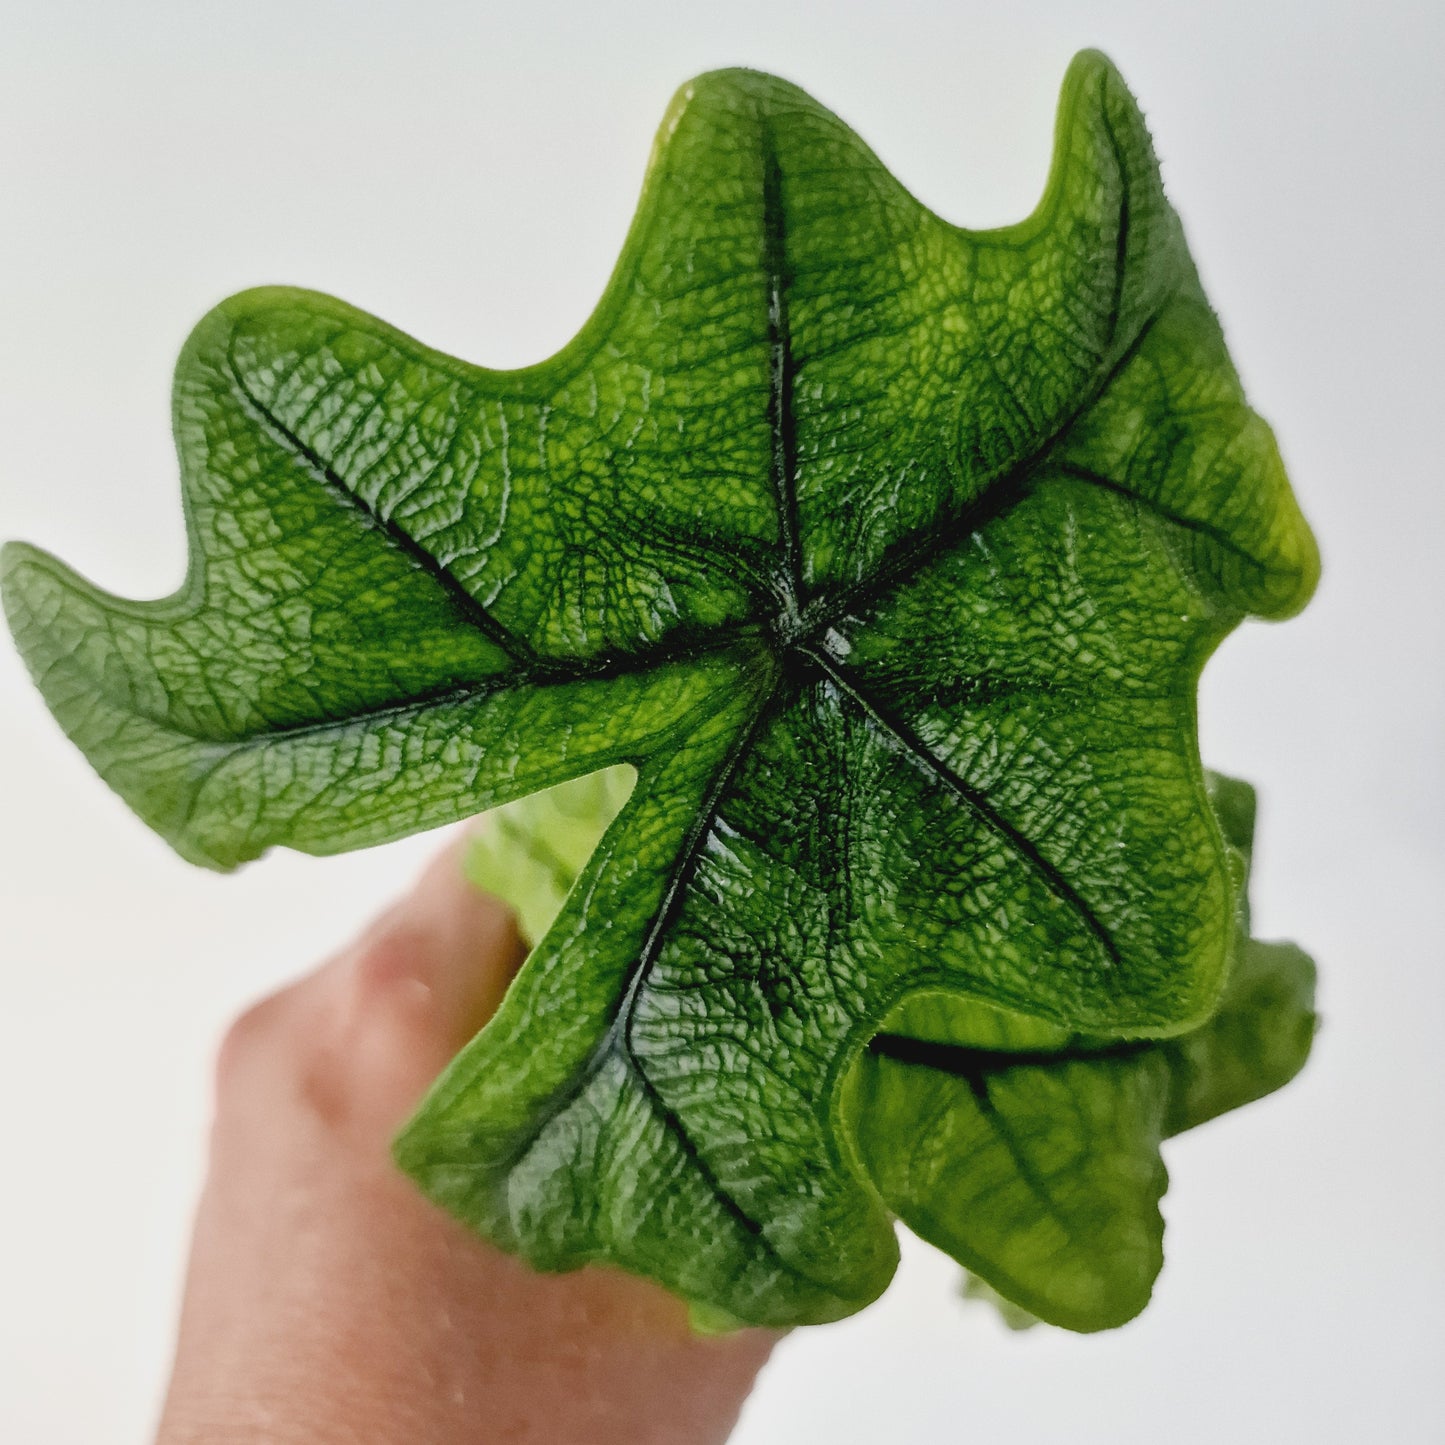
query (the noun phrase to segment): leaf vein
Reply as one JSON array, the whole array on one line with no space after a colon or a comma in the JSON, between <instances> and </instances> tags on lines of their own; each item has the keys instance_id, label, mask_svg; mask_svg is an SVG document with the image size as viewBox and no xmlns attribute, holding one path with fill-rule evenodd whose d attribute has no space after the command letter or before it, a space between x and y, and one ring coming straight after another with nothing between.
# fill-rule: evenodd
<instances>
[{"instance_id":1,"label":"leaf vein","mask_svg":"<svg viewBox=\"0 0 1445 1445\"><path fill-rule=\"evenodd\" d=\"M1040 876L1048 888L1077 914L1083 924L1103 949L1112 966L1123 962L1116 941L1095 912L1056 866L1048 860L1028 837L1006 819L984 793L950 769L901 718L896 717L878 703L823 650L803 649L845 696L947 789L968 806Z\"/></svg>"},{"instance_id":2,"label":"leaf vein","mask_svg":"<svg viewBox=\"0 0 1445 1445\"><path fill-rule=\"evenodd\" d=\"M400 525L364 500L332 466L291 429L257 396L244 379L232 354L227 356L236 391L260 423L310 467L338 497L352 507L371 526L384 535L391 544L441 587L460 614L475 628L496 644L517 667L537 663L536 653L526 640L494 618L457 578Z\"/></svg>"}]
</instances>

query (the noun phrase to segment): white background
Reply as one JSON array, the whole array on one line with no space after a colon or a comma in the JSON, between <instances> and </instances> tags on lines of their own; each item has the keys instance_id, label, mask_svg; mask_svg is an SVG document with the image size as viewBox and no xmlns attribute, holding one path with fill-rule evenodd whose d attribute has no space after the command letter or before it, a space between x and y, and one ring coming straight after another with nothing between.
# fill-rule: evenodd
<instances>
[{"instance_id":1,"label":"white background","mask_svg":"<svg viewBox=\"0 0 1445 1445\"><path fill-rule=\"evenodd\" d=\"M886 1300L853 1320L791 1337L766 1372L735 1439L743 1445L845 1442L1422 1442L1445 1439L1445 1091L1441 897L1445 890L1445 478L1441 474L1445 10L1427 0L1244 4L814 3L786 0L650 4L71 3L0 3L0 533L48 545L106 586L142 597L169 591L182 575L183 541L168 423L168 373L189 326L222 295L258 282L296 282L336 293L444 349L496 366L536 360L566 340L595 302L627 225L653 130L673 89L697 70L743 62L793 77L845 116L924 200L961 223L1003 224L1031 209L1046 171L1056 89L1072 51L1092 43L1112 53L1149 113L1171 188L1254 402L1273 422L1324 553L1327 579L1308 614L1284 627L1245 626L1209 667L1200 701L1206 760L1262 785L1257 931L1300 939L1320 959L1324 1026L1310 1070L1284 1094L1169 1145L1168 1262L1148 1313L1114 1335L1006 1334L986 1310L954 1302L954 1269L918 1246ZM106 792L49 720L9 649L0 646L0 1439L34 1445L144 1441L163 1379L207 1108L209 1053L235 1009L330 950L433 849L428 837L326 863L280 854L226 879L181 864Z\"/></svg>"}]
</instances>

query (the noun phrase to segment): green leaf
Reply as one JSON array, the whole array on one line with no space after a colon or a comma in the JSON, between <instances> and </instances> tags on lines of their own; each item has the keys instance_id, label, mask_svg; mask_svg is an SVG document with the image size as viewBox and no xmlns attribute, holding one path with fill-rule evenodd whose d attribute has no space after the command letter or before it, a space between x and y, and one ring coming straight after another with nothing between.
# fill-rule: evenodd
<instances>
[{"instance_id":1,"label":"green leaf","mask_svg":"<svg viewBox=\"0 0 1445 1445\"><path fill-rule=\"evenodd\" d=\"M1080 1331L1118 1326L1142 1310L1162 1262L1163 1223L1157 1207L1167 1181L1159 1152L1170 1074L1157 1046L1130 1046L1115 1055L1035 1058L927 1045L885 1034L860 1061L850 1102L862 1161L884 1200L915 1233L944 1250L1008 1299L1042 1319Z\"/></svg>"},{"instance_id":2,"label":"green leaf","mask_svg":"<svg viewBox=\"0 0 1445 1445\"><path fill-rule=\"evenodd\" d=\"M1284 617L1308 600L1318 563L1267 426L1248 408L1167 201L1139 110L1106 59L1085 53L1067 75L1050 180L1035 214L1013 228L973 233L943 222L905 192L843 123L787 83L741 70L704 76L682 90L664 122L637 217L605 297L575 340L546 363L502 374L451 360L335 300L291 289L246 292L202 321L178 363L174 404L192 568L174 598L139 604L108 596L34 549L7 547L0 581L18 643L56 716L110 784L188 859L226 869L278 844L322 853L384 841L625 762L636 784L495 1019L448 1072L399 1144L399 1158L437 1200L543 1268L607 1259L656 1278L720 1316L782 1324L846 1314L883 1288L896 1259L888 1213L852 1155L844 1092L856 1055L903 999L925 992L957 1026L1005 1010L1036 1030L1130 1038L1186 1032L1213 1012L1230 958L1236 889L1196 755L1193 694L1204 659L1244 614Z\"/></svg>"},{"instance_id":3,"label":"green leaf","mask_svg":"<svg viewBox=\"0 0 1445 1445\"><path fill-rule=\"evenodd\" d=\"M560 911L567 895L604 833L630 796L636 777L635 770L623 764L581 777L493 809L468 849L467 873L479 887L506 900L516 911L520 933L530 949L538 943Z\"/></svg>"},{"instance_id":4,"label":"green leaf","mask_svg":"<svg viewBox=\"0 0 1445 1445\"><path fill-rule=\"evenodd\" d=\"M994 1302L1013 1330L1041 1320L1089 1332L1121 1325L1145 1307L1162 1262L1163 1221L1158 1206L1167 1180L1159 1149L1163 1139L1273 1092L1303 1068L1314 1036L1314 964L1295 947L1249 939L1247 882L1256 810L1255 790L1244 782L1210 772L1206 787L1240 879L1237 953L1219 1009L1205 1025L1169 1040L1120 1044L943 994L913 993L892 1010L848 1083L844 1109L858 1158L886 1205L916 1232L967 1265L965 1295ZM627 770L617 769L576 780L496 810L471 848L468 867L473 879L520 910L530 942L543 936L627 793Z\"/></svg>"},{"instance_id":5,"label":"green leaf","mask_svg":"<svg viewBox=\"0 0 1445 1445\"><path fill-rule=\"evenodd\" d=\"M960 1284L959 1293L961 1298L982 1303L990 1306L1007 1329L1015 1333L1027 1331L1041 1323L1040 1319L1000 1294L984 1279L965 1269Z\"/></svg>"},{"instance_id":6,"label":"green leaf","mask_svg":"<svg viewBox=\"0 0 1445 1445\"><path fill-rule=\"evenodd\" d=\"M1159 1149L1162 1140L1279 1088L1303 1067L1314 1035L1313 964L1296 947L1250 940L1243 910L1238 952L1219 1010L1206 1025L1171 1040L1120 1045L1093 1039L1056 1040L1031 1052L934 1044L885 1031L856 1066L850 1101L861 1160L886 1203L916 1232L950 1254L1006 1300L1037 1317L1078 1331L1122 1325L1146 1305L1162 1261L1163 1221L1157 1206L1167 1180ZM1254 796L1247 784L1215 776L1211 788L1226 836L1246 859L1252 844Z\"/></svg>"}]
</instances>

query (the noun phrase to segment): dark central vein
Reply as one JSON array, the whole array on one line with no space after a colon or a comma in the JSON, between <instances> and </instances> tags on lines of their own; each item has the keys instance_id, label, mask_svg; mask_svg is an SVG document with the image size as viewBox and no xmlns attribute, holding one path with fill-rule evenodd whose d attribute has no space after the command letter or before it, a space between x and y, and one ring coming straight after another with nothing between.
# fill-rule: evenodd
<instances>
[{"instance_id":1,"label":"dark central vein","mask_svg":"<svg viewBox=\"0 0 1445 1445\"><path fill-rule=\"evenodd\" d=\"M1218 546L1252 567L1262 569L1265 565L1225 532L1206 521L1189 517L1166 507L1162 502L1092 469L1069 461L1057 462L1059 472L1120 496L1169 523L1209 538Z\"/></svg>"},{"instance_id":2,"label":"dark central vein","mask_svg":"<svg viewBox=\"0 0 1445 1445\"><path fill-rule=\"evenodd\" d=\"M619 1057L666 1128L673 1134L728 1215L777 1258L761 1227L723 1186L687 1132L680 1118L653 1083L635 1050L631 1036L637 1002L660 955L692 881L706 841L732 781L778 701L779 687L775 681L736 737L714 773L701 804L679 848L662 899L635 959L630 964L625 983L607 1030L567 1086L553 1095L511 1152L505 1167L511 1170L532 1150L550 1125L575 1102L609 1059Z\"/></svg>"},{"instance_id":3,"label":"dark central vein","mask_svg":"<svg viewBox=\"0 0 1445 1445\"><path fill-rule=\"evenodd\" d=\"M1103 394L1137 354L1158 318L1157 312L1144 322L1137 334L1081 401L1033 451L984 487L977 495L939 515L931 528L919 528L903 536L886 550L877 567L864 579L813 600L805 610L803 630L814 636L860 609L877 605L891 592L907 584L933 560L1016 505L1028 494L1042 469L1056 456L1077 421Z\"/></svg>"},{"instance_id":4,"label":"dark central vein","mask_svg":"<svg viewBox=\"0 0 1445 1445\"><path fill-rule=\"evenodd\" d=\"M392 518L362 498L336 469L282 420L248 385L233 358L227 357L237 392L268 431L309 465L318 476L369 525L383 533L391 544L420 570L435 580L461 618L500 648L515 665L528 668L538 666L538 657L528 642L496 619L434 555Z\"/></svg>"},{"instance_id":5,"label":"dark central vein","mask_svg":"<svg viewBox=\"0 0 1445 1445\"><path fill-rule=\"evenodd\" d=\"M939 1066L932 1057L919 1057L929 1051L948 1048L894 1035L880 1035L869 1043L870 1053L910 1065L922 1065L938 1068L959 1079L967 1086L981 1115L1003 1145L1024 1184L1049 1216L1059 1223L1070 1237L1075 1233L1068 1216L1056 1198L1049 1178L1036 1168L1033 1160L1022 1147L1008 1116L997 1107L990 1093L989 1080L995 1071L1041 1060L1025 1055L992 1055L998 1061L991 1066L988 1052L953 1048L952 1053L971 1057L953 1060L953 1067Z\"/></svg>"},{"instance_id":6,"label":"dark central vein","mask_svg":"<svg viewBox=\"0 0 1445 1445\"><path fill-rule=\"evenodd\" d=\"M1122 962L1116 942L1092 908L1055 865L1044 856L1037 846L1000 813L986 794L951 770L907 723L879 704L822 649L802 648L802 652L826 674L836 687L864 713L875 726L890 736L943 787L974 811L983 821L1034 869L1048 888L1077 915L1089 933L1097 940L1112 966Z\"/></svg>"},{"instance_id":7,"label":"dark central vein","mask_svg":"<svg viewBox=\"0 0 1445 1445\"><path fill-rule=\"evenodd\" d=\"M928 1068L964 1079L976 1093L984 1076L1017 1067L1049 1067L1096 1060L1130 1057L1153 1045L1147 1041L1115 1041L1092 1049L1070 1045L1058 1050L1031 1050L1005 1051L925 1040L906 1035L882 1033L869 1040L868 1051L897 1062Z\"/></svg>"},{"instance_id":8,"label":"dark central vein","mask_svg":"<svg viewBox=\"0 0 1445 1445\"><path fill-rule=\"evenodd\" d=\"M796 483L797 443L793 395L795 371L788 315L788 265L786 249L786 220L782 191L782 176L770 127L764 122L764 162L762 203L763 261L767 287L769 370L768 424L770 437L770 479L776 503L783 571L778 597L784 613L780 620L785 631L797 626L802 590L802 575Z\"/></svg>"}]
</instances>

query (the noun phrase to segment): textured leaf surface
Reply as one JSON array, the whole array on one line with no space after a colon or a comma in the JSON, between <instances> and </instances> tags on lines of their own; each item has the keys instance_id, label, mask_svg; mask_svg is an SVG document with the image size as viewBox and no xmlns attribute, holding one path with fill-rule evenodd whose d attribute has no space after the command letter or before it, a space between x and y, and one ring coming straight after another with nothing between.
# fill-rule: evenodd
<instances>
[{"instance_id":1,"label":"textured leaf surface","mask_svg":"<svg viewBox=\"0 0 1445 1445\"><path fill-rule=\"evenodd\" d=\"M845 1091L845 1117L860 1160L884 1202L915 1231L968 1266L966 1293L995 1302L1013 1329L1041 1319L1080 1331L1121 1325L1144 1308L1162 1262L1163 1221L1157 1206L1166 1186L1161 1140L1279 1089L1304 1066L1315 1030L1313 963L1298 948L1250 939L1247 887L1240 887L1235 959L1219 1008L1205 1025L1169 1040L1123 1043L1077 1035L1015 1014L941 995L913 994L891 1013L856 1065ZM627 792L626 769L615 769L571 782L497 810L470 850L469 871L480 885L511 902L528 921L529 941L542 937ZM1255 790L1239 780L1208 774L1211 801L1245 884L1253 845Z\"/></svg>"},{"instance_id":2,"label":"textured leaf surface","mask_svg":"<svg viewBox=\"0 0 1445 1445\"><path fill-rule=\"evenodd\" d=\"M1163 1221L1157 1206L1168 1181L1158 1148L1162 1140L1279 1088L1304 1067L1314 1032L1312 962L1294 946L1243 939L1217 1016L1198 1029L1173 1040L1102 1048L1087 1041L1064 1045L1057 1053L1013 1054L924 1044L891 1034L878 1038L860 1062L850 1101L862 1160L884 1200L913 1230L957 1259L1006 1299L1044 1320L1080 1331L1121 1325L1145 1307L1163 1259Z\"/></svg>"},{"instance_id":3,"label":"textured leaf surface","mask_svg":"<svg viewBox=\"0 0 1445 1445\"><path fill-rule=\"evenodd\" d=\"M708 75L682 90L663 126L637 217L608 292L574 342L540 366L500 374L449 359L336 300L285 289L236 296L201 322L179 361L174 400L192 569L175 597L147 604L109 597L32 548L6 548L3 594L18 643L55 714L110 784L189 859L227 868L280 844L322 853L383 841L626 762L636 784L497 1017L442 1081L399 1152L431 1194L543 1267L609 1258L741 1319L789 1323L846 1313L877 1293L894 1267L890 1222L842 1127L845 1083L858 1052L909 994L928 994L950 1037L1003 1009L1032 1029L1123 1038L1179 1034L1209 1017L1226 975L1234 888L1195 752L1193 694L1204 658L1242 615L1287 616L1309 597L1318 564L1267 427L1248 409L1169 206L1139 111L1107 61L1089 53L1069 70L1049 185L1030 219L997 232L961 231L912 199L843 124L789 84L745 71Z\"/></svg>"},{"instance_id":4,"label":"textured leaf surface","mask_svg":"<svg viewBox=\"0 0 1445 1445\"><path fill-rule=\"evenodd\" d=\"M1034 1316L1079 1331L1121 1325L1144 1308L1163 1260L1163 1221L1157 1205L1166 1185L1160 1141L1280 1088L1305 1065L1315 1030L1313 963L1294 946L1250 939L1247 888L1241 887L1236 958L1217 1014L1196 1030L1168 1040L1120 1045L1087 1038L1020 1033L1020 1021L998 1017L987 1048L922 1043L908 1033L881 1033L858 1063L850 1099L861 1159L885 1201L915 1231L956 1258L1002 1298ZM1254 789L1234 779L1209 775L1211 800L1246 882L1252 852L1255 809ZM918 999L887 1026L907 1028ZM1005 1320L1017 1329L1025 1317L1013 1312Z\"/></svg>"}]
</instances>

